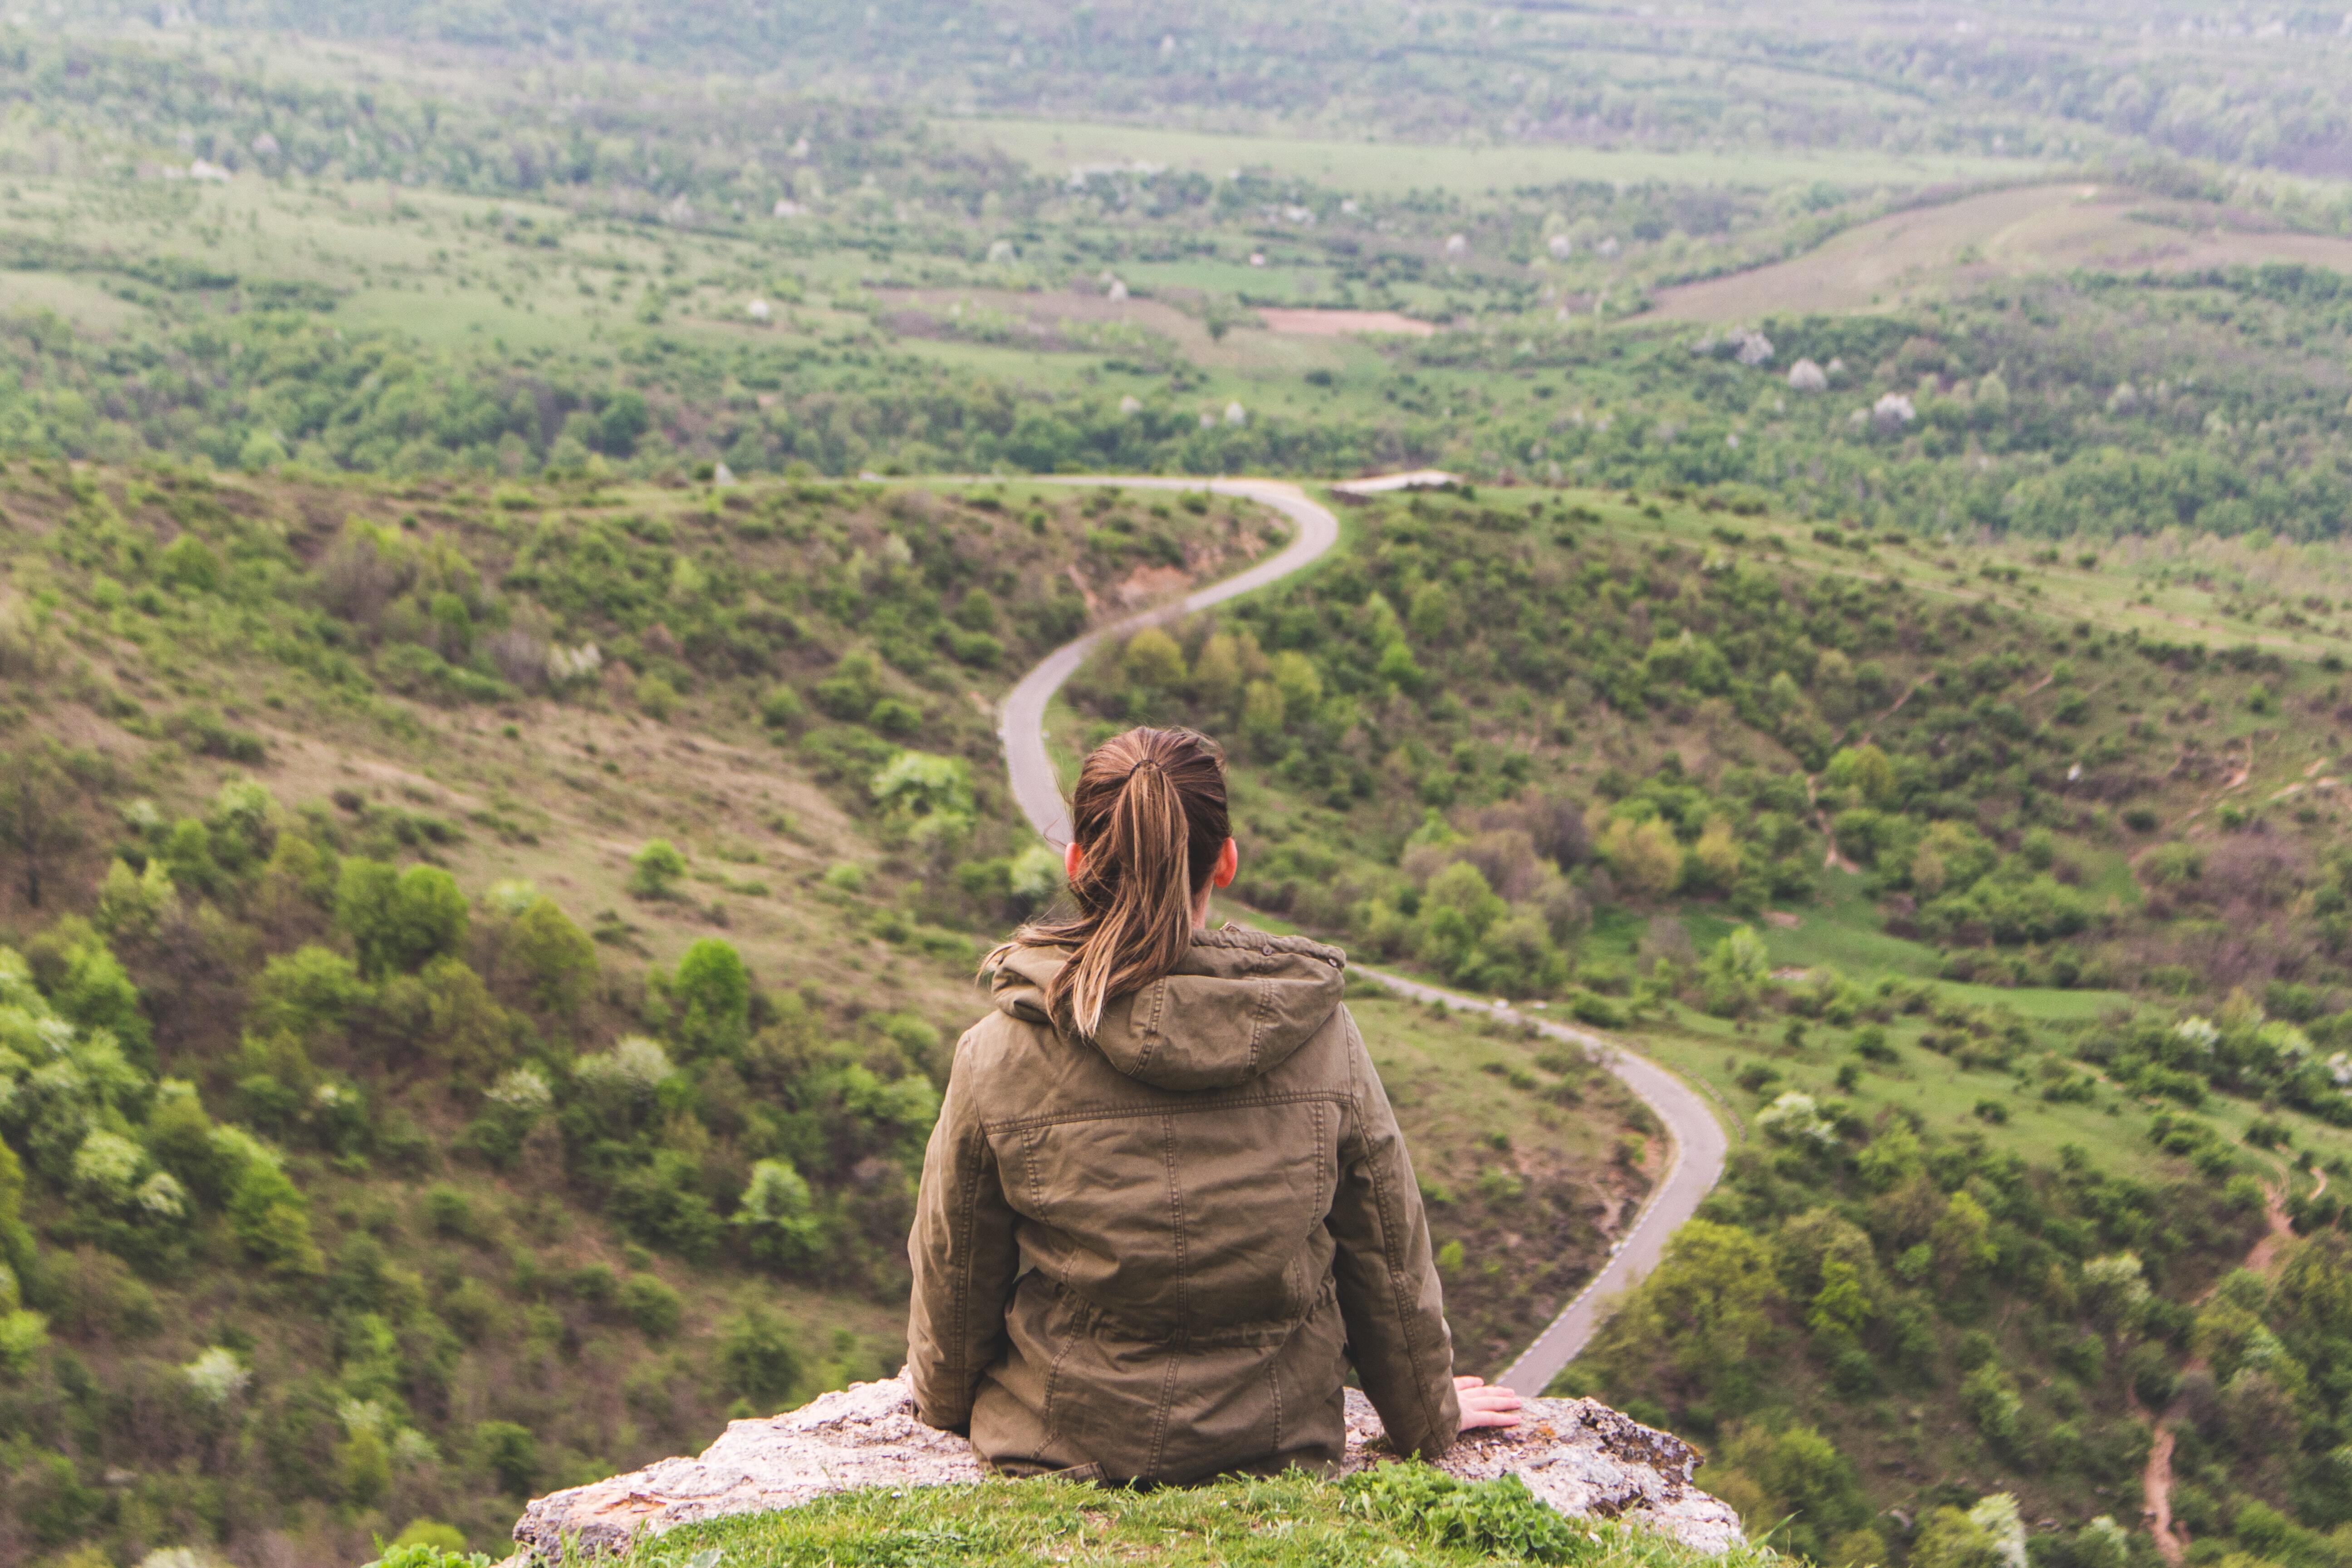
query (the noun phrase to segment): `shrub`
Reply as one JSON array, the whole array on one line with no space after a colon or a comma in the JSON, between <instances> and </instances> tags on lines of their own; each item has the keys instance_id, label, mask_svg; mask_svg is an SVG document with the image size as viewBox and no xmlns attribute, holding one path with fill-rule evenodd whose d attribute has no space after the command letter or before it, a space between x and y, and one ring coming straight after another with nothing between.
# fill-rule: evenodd
<instances>
[{"instance_id":1,"label":"shrub","mask_svg":"<svg viewBox=\"0 0 2352 1568\"><path fill-rule=\"evenodd\" d=\"M648 1273L634 1273L619 1283L618 1300L622 1312L649 1339L665 1340L678 1330L683 1315L683 1301L679 1293L658 1277Z\"/></svg>"},{"instance_id":2,"label":"shrub","mask_svg":"<svg viewBox=\"0 0 2352 1568\"><path fill-rule=\"evenodd\" d=\"M649 841L632 858L627 889L634 897L649 900L671 898L687 868L685 857L668 840L656 838Z\"/></svg>"},{"instance_id":3,"label":"shrub","mask_svg":"<svg viewBox=\"0 0 2352 1568\"><path fill-rule=\"evenodd\" d=\"M718 1362L728 1383L752 1408L772 1412L788 1406L802 1377L802 1364L791 1326L777 1313L755 1303L728 1321L722 1330Z\"/></svg>"},{"instance_id":4,"label":"shrub","mask_svg":"<svg viewBox=\"0 0 2352 1568\"><path fill-rule=\"evenodd\" d=\"M231 1231L250 1258L279 1272L299 1274L321 1273L324 1265L310 1237L307 1199L272 1160L257 1158L247 1161L236 1179L227 1207Z\"/></svg>"},{"instance_id":5,"label":"shrub","mask_svg":"<svg viewBox=\"0 0 2352 1568\"><path fill-rule=\"evenodd\" d=\"M469 925L468 904L452 875L439 868L418 865L398 872L383 863L355 857L344 862L335 889L335 920L352 940L362 973L372 977L415 969L435 957L454 952L464 943Z\"/></svg>"},{"instance_id":6,"label":"shrub","mask_svg":"<svg viewBox=\"0 0 2352 1568\"><path fill-rule=\"evenodd\" d=\"M699 1172L695 1162L676 1151L663 1150L646 1165L624 1175L614 1184L609 1205L616 1221L643 1245L672 1253L690 1262L705 1262L714 1254L722 1233L721 1222L698 1187Z\"/></svg>"},{"instance_id":7,"label":"shrub","mask_svg":"<svg viewBox=\"0 0 2352 1568\"><path fill-rule=\"evenodd\" d=\"M500 953L500 969L512 971L529 1001L543 1012L565 1016L577 1013L599 969L593 942L553 900L541 896L514 919Z\"/></svg>"},{"instance_id":8,"label":"shrub","mask_svg":"<svg viewBox=\"0 0 2352 1568\"><path fill-rule=\"evenodd\" d=\"M731 1053L740 1049L747 1037L751 987L750 973L735 947L716 938L704 938L693 943L680 959L671 983L671 995L680 1011L674 1037L688 1054Z\"/></svg>"},{"instance_id":9,"label":"shrub","mask_svg":"<svg viewBox=\"0 0 2352 1568\"><path fill-rule=\"evenodd\" d=\"M478 1462L496 1478L503 1489L511 1496L527 1497L534 1488L539 1469L538 1439L530 1429L516 1423L494 1420L478 1423L473 1430L474 1447Z\"/></svg>"}]
</instances>

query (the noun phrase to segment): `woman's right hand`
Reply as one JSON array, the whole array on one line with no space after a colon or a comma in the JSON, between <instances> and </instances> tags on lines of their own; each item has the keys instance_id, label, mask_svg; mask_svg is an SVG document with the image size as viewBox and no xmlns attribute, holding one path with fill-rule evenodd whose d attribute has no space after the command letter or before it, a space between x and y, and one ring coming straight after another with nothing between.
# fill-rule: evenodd
<instances>
[{"instance_id":1,"label":"woman's right hand","mask_svg":"<svg viewBox=\"0 0 2352 1568\"><path fill-rule=\"evenodd\" d=\"M1507 1428L1517 1426L1519 1410L1523 1403L1521 1395L1507 1387L1486 1384L1483 1379L1474 1376L1457 1376L1454 1380L1461 1410L1460 1430L1466 1431L1478 1428Z\"/></svg>"}]
</instances>

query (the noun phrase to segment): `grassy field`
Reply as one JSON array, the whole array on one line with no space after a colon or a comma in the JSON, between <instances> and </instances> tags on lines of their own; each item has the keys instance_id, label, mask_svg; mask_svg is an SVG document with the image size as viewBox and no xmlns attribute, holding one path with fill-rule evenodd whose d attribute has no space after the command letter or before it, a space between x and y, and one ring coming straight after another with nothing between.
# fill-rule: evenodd
<instances>
[{"instance_id":1,"label":"grassy field","mask_svg":"<svg viewBox=\"0 0 2352 1568\"><path fill-rule=\"evenodd\" d=\"M2246 216L2209 207L2188 218L2179 205L2100 185L2070 183L2021 186L1904 212L1853 226L1800 258L1728 276L1656 290L1647 320L1748 321L1769 314L1831 313L1885 310L1927 302L1998 279L2087 269L2098 271L2189 271L2270 261L2299 262L2341 271L2352 268L2352 241L2254 226Z\"/></svg>"},{"instance_id":2,"label":"grassy field","mask_svg":"<svg viewBox=\"0 0 2352 1568\"><path fill-rule=\"evenodd\" d=\"M940 122L942 132L1000 148L1010 155L1045 170L1141 163L1215 174L1247 167L1338 188L1391 195L1423 187L1476 192L1582 181L1638 181L1766 186L1822 181L1847 186L1921 185L1957 180L2016 177L2036 167L2023 161L1942 154L1911 158L1866 151L1664 153L1552 145L1443 146L1223 135L1161 128L1045 120L977 119Z\"/></svg>"}]
</instances>

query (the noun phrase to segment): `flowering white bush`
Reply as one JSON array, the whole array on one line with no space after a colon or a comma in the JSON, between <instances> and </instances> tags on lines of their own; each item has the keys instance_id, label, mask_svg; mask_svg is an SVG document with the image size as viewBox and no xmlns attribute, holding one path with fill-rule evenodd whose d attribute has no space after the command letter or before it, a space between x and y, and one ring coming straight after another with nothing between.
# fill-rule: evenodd
<instances>
[{"instance_id":1,"label":"flowering white bush","mask_svg":"<svg viewBox=\"0 0 2352 1568\"><path fill-rule=\"evenodd\" d=\"M139 1146L122 1136L103 1131L93 1131L85 1139L72 1159L72 1175L76 1186L91 1196L114 1205L125 1204L131 1197L134 1180L145 1155Z\"/></svg>"},{"instance_id":2,"label":"flowering white bush","mask_svg":"<svg viewBox=\"0 0 2352 1568\"><path fill-rule=\"evenodd\" d=\"M1834 1125L1822 1117L1812 1096L1795 1090L1785 1092L1757 1115L1758 1129L1775 1141L1792 1142L1807 1141L1824 1145L1833 1142L1836 1136Z\"/></svg>"},{"instance_id":3,"label":"flowering white bush","mask_svg":"<svg viewBox=\"0 0 2352 1568\"><path fill-rule=\"evenodd\" d=\"M2005 1568L2027 1568L2028 1559L2025 1532L2014 1497L2007 1493L1993 1493L1983 1498L1968 1511L1969 1521L1986 1532Z\"/></svg>"},{"instance_id":4,"label":"flowering white bush","mask_svg":"<svg viewBox=\"0 0 2352 1568\"><path fill-rule=\"evenodd\" d=\"M485 1092L488 1099L512 1110L530 1114L541 1113L552 1104L552 1090L542 1072L535 1067L525 1065L510 1069Z\"/></svg>"},{"instance_id":5,"label":"flowering white bush","mask_svg":"<svg viewBox=\"0 0 2352 1568\"><path fill-rule=\"evenodd\" d=\"M633 1036L621 1038L609 1052L581 1058L574 1069L578 1076L593 1082L613 1082L640 1095L650 1095L660 1082L675 1070L667 1055L656 1042L644 1037Z\"/></svg>"},{"instance_id":6,"label":"flowering white bush","mask_svg":"<svg viewBox=\"0 0 2352 1568\"><path fill-rule=\"evenodd\" d=\"M215 1405L224 1405L242 1392L250 1383L250 1373L231 1352L222 1347L211 1347L181 1368L182 1373L198 1394Z\"/></svg>"}]
</instances>

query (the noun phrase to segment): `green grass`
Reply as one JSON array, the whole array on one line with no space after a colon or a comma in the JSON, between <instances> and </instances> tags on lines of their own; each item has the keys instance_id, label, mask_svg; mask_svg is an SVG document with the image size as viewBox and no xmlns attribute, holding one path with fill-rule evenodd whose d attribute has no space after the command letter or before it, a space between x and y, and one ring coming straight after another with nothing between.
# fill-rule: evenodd
<instances>
[{"instance_id":1,"label":"green grass","mask_svg":"<svg viewBox=\"0 0 2352 1568\"><path fill-rule=\"evenodd\" d=\"M1041 169L1059 171L1087 163L1142 162L1220 174L1232 168L1261 169L1342 189L1388 195L1420 188L1498 190L1584 180L1644 181L1768 186L1819 181L1853 187L1925 184L1950 179L2019 178L2041 166L2026 161L1939 154L1913 158L1859 150L1752 153L1620 151L1551 145L1486 147L1222 135L1149 127L1042 120L980 119L939 121L941 132L988 143Z\"/></svg>"},{"instance_id":2,"label":"green grass","mask_svg":"<svg viewBox=\"0 0 2352 1568\"><path fill-rule=\"evenodd\" d=\"M716 1561L735 1568L793 1568L819 1564L975 1568L1042 1563L1264 1565L1267 1568L1375 1568L1492 1563L1517 1541L1531 1538L1537 1551L1510 1560L1575 1563L1583 1568L1681 1568L1703 1563L1742 1568L1778 1560L1769 1549L1749 1546L1710 1560L1659 1533L1613 1524L1530 1516L1525 1510L1543 1508L1511 1481L1451 1489L1444 1496L1472 1505L1443 1511L1393 1506L1370 1507L1363 1489L1294 1476L1139 1491L1043 1480L843 1494L793 1510L683 1527L639 1548L632 1560L645 1568L698 1568ZM1471 1515L1466 1542L1437 1538L1461 1514Z\"/></svg>"}]
</instances>

